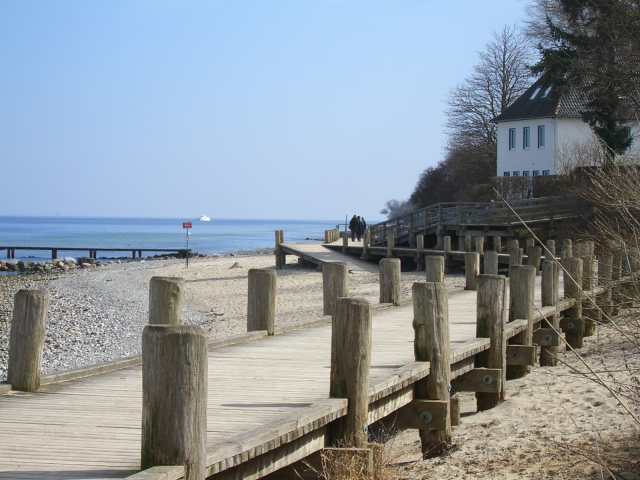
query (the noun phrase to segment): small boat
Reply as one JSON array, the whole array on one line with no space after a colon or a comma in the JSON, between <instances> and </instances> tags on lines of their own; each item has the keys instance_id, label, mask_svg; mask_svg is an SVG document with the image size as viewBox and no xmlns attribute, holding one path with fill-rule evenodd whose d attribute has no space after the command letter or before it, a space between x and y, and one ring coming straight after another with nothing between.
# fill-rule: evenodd
<instances>
[{"instance_id":1,"label":"small boat","mask_svg":"<svg viewBox=\"0 0 640 480\"><path fill-rule=\"evenodd\" d=\"M208 216L204 215L203 215L197 220L202 221L208 221L206 222L210 221L210 218Z\"/></svg>"}]
</instances>

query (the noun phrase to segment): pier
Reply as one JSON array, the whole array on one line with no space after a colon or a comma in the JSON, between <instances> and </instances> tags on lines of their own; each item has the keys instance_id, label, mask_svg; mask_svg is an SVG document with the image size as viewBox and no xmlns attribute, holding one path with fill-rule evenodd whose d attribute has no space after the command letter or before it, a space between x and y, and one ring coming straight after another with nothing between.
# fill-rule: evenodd
<instances>
[{"instance_id":1,"label":"pier","mask_svg":"<svg viewBox=\"0 0 640 480\"><path fill-rule=\"evenodd\" d=\"M84 251L88 252L89 258L97 259L98 252L131 252L131 259L141 258L143 251L150 252L155 252L172 253L178 255L182 258L187 256L187 249L173 249L151 248L141 248L137 247L133 248L87 247L45 247L23 246L0 246L0 251L7 250L7 258L15 258L15 250L38 251L50 251L52 260L58 258L58 252L80 251Z\"/></svg>"},{"instance_id":2,"label":"pier","mask_svg":"<svg viewBox=\"0 0 640 480\"><path fill-rule=\"evenodd\" d=\"M202 460L205 475L214 479L258 479L291 467L310 455L333 445L352 424L360 436L366 426L395 423L420 433L424 444L442 433L444 440L458 420L454 394L462 390L480 393L478 409L490 409L509 395L509 379L525 375L534 361L550 362L543 352L569 343L577 349L596 323L582 315L584 298L576 289L577 283L606 310L611 307L611 293L633 273L621 265L621 257L608 255L597 275L588 276L597 260L590 245L573 245L573 251L563 248L564 263L576 281L564 283L555 262L543 262L537 276L537 265L521 265L521 254L512 265L512 286L502 275L478 275L480 254L472 253L475 263L468 261L467 287L443 293L444 262L425 257L427 278L436 282L415 284L413 298L400 299L396 294L400 260L391 257L378 266L322 247L328 254L320 257L303 244L284 244L282 235L276 234L276 255L303 253L305 262L347 266L323 271L323 275L336 275L325 286L325 296L334 313L281 329L269 310L275 300L275 274L250 276L249 304L254 313L246 334L215 341L203 347L207 387L193 398L206 407L192 418L203 424L204 440L196 445L203 448ZM153 361L143 345L143 355L39 377L39 388L17 388L21 373L14 370L10 383L0 384L0 478L130 478L134 480L180 479L189 474L180 462L142 466L141 451L166 448L143 435L142 423L148 421L148 396L179 386L154 383L173 376L180 365L168 363L166 374L154 379L144 375L142 365ZM187 332L195 327L175 325L184 282L161 279L150 287L150 331L142 340L159 342L152 332ZM378 268L381 276L381 303L369 306L367 301L340 297L338 285L351 268ZM357 342L351 346L368 352L369 362L357 375L367 375L365 384L352 378L354 370L344 367L343 349L336 348L335 328L370 324L370 337L354 331L337 338ZM335 391L331 371L344 376L347 385L368 385L365 391ZM424 328L440 331L438 345L422 342ZM174 395L161 394L155 402L175 402ZM435 316L422 308L428 304L438 309ZM433 292L438 292L438 303L427 303ZM203 380L193 380L188 389L203 385ZM433 351L449 351L443 360ZM343 315L363 315L348 322Z\"/></svg>"}]
</instances>

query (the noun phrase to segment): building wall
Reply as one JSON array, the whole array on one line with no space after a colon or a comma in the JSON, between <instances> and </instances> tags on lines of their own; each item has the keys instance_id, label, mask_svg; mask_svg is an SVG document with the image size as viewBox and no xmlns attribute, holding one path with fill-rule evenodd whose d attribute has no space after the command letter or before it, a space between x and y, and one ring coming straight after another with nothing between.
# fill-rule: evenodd
<instances>
[{"instance_id":1,"label":"building wall","mask_svg":"<svg viewBox=\"0 0 640 480\"><path fill-rule=\"evenodd\" d=\"M497 176L503 176L505 172L510 172L511 176L515 170L522 176L523 171L528 171L529 175L533 175L533 171L537 170L541 176L544 170L549 170L549 174L555 174L554 158L555 138L555 121L551 119L544 119L540 119L512 121L499 123L497 130L498 139L497 152ZM545 126L545 144L543 148L538 148L538 128L541 124ZM528 149L523 149L523 127L530 127L530 145ZM509 150L509 132L510 128L515 128L516 136L515 149Z\"/></svg>"}]
</instances>

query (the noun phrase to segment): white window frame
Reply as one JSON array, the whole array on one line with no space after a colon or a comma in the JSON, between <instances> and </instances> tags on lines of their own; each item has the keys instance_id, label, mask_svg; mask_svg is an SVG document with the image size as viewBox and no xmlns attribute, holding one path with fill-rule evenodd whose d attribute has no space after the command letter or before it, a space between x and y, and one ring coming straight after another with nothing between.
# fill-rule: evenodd
<instances>
[{"instance_id":1,"label":"white window frame","mask_svg":"<svg viewBox=\"0 0 640 480\"><path fill-rule=\"evenodd\" d=\"M528 127L523 127L523 149L525 150L529 150L530 148L530 127L526 126Z\"/></svg>"},{"instance_id":2,"label":"white window frame","mask_svg":"<svg viewBox=\"0 0 640 480\"><path fill-rule=\"evenodd\" d=\"M545 125L539 125L538 128L538 148L540 149L544 149L545 147Z\"/></svg>"},{"instance_id":3,"label":"white window frame","mask_svg":"<svg viewBox=\"0 0 640 480\"><path fill-rule=\"evenodd\" d=\"M520 176L520 171L513 171L513 175L514 177L519 176Z\"/></svg>"},{"instance_id":4,"label":"white window frame","mask_svg":"<svg viewBox=\"0 0 640 480\"><path fill-rule=\"evenodd\" d=\"M516 148L516 129L514 128L510 128L509 131L509 150L515 150Z\"/></svg>"},{"instance_id":5,"label":"white window frame","mask_svg":"<svg viewBox=\"0 0 640 480\"><path fill-rule=\"evenodd\" d=\"M526 176L526 177L530 176L529 173L530 175L530 171L526 170L528 171L523 171L523 175L521 176Z\"/></svg>"},{"instance_id":6,"label":"white window frame","mask_svg":"<svg viewBox=\"0 0 640 480\"><path fill-rule=\"evenodd\" d=\"M533 170L532 172L533 176L539 176L539 170Z\"/></svg>"},{"instance_id":7,"label":"white window frame","mask_svg":"<svg viewBox=\"0 0 640 480\"><path fill-rule=\"evenodd\" d=\"M550 171L548 170L543 170L542 173L543 176L551 174L550 173Z\"/></svg>"}]
</instances>

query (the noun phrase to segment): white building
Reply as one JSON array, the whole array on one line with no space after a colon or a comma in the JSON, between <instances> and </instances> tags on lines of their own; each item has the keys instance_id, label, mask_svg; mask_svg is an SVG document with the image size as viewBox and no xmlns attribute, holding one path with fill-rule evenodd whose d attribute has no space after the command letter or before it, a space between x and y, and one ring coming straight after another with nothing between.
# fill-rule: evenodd
<instances>
[{"instance_id":1,"label":"white building","mask_svg":"<svg viewBox=\"0 0 640 480\"><path fill-rule=\"evenodd\" d=\"M582 120L581 112L583 104L576 91L571 89L559 99L552 95L554 85L543 76L500 115L491 120L497 124L497 176L521 176L554 175L562 172L563 167L575 157L577 152L597 143L589 125ZM631 122L629 133L639 140L632 142L630 153L640 154L640 131L637 122Z\"/></svg>"}]
</instances>

